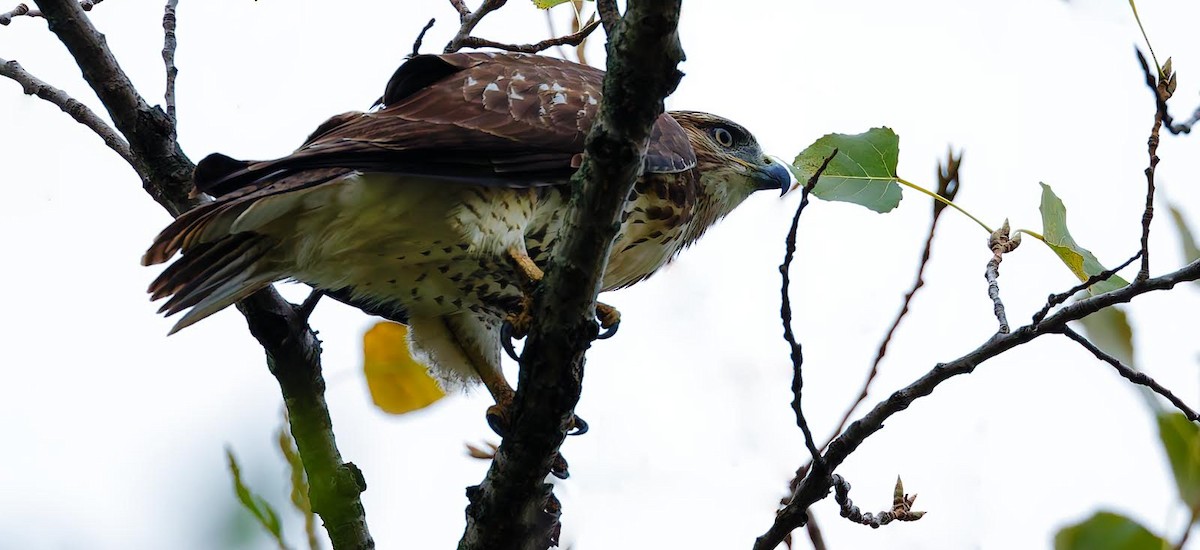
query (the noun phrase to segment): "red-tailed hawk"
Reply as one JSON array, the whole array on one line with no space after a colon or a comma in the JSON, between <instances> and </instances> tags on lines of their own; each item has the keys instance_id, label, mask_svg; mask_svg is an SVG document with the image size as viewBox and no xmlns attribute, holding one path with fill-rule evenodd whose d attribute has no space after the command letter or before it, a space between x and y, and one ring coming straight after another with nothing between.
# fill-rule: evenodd
<instances>
[{"instance_id":1,"label":"red-tailed hawk","mask_svg":"<svg viewBox=\"0 0 1200 550\"><path fill-rule=\"evenodd\" d=\"M148 288L154 299L170 297L161 310L170 316L190 308L172 332L197 322L277 280L294 279L410 326L410 349L444 380L482 380L498 404L488 411L493 426L502 432L513 391L501 372L501 327L506 319L519 322L563 221L570 177L582 161L584 141L599 109L603 72L583 65L535 55L485 53L415 56L395 71L376 110L337 115L320 126L295 153L276 160L249 162L214 154L201 161L195 171L195 191L217 198L180 216L158 236L142 260L145 265L162 263L183 252ZM651 275L757 189L787 190L790 172L764 155L753 136L740 125L707 113L678 111L662 114L654 124L643 174L628 199L603 278L604 291L631 285ZM616 322L615 309L600 307L602 326Z\"/></svg>"}]
</instances>

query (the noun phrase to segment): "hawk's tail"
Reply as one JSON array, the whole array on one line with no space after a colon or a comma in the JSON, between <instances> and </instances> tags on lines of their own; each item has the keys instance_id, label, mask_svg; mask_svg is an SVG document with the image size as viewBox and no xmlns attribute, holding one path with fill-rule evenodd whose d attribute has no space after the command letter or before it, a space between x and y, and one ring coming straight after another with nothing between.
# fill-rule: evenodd
<instances>
[{"instance_id":1,"label":"hawk's tail","mask_svg":"<svg viewBox=\"0 0 1200 550\"><path fill-rule=\"evenodd\" d=\"M151 284L148 290L154 300L171 296L158 312L171 316L189 307L193 308L171 329L172 334L260 290L280 277L262 261L273 247L272 240L262 235L247 232L234 234L214 241L195 245L186 250L183 256L166 268Z\"/></svg>"}]
</instances>

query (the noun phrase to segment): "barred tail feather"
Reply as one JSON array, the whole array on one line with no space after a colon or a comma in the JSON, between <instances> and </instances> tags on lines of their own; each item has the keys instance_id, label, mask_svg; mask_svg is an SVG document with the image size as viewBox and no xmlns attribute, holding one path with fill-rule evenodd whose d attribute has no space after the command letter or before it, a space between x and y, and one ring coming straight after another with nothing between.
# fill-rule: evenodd
<instances>
[{"instance_id":1,"label":"barred tail feather","mask_svg":"<svg viewBox=\"0 0 1200 550\"><path fill-rule=\"evenodd\" d=\"M171 316L188 308L193 308L171 329L172 334L224 308L281 278L264 258L273 247L273 241L265 236L251 233L240 233L193 247L161 273L148 288L153 300L171 296L158 312Z\"/></svg>"}]
</instances>

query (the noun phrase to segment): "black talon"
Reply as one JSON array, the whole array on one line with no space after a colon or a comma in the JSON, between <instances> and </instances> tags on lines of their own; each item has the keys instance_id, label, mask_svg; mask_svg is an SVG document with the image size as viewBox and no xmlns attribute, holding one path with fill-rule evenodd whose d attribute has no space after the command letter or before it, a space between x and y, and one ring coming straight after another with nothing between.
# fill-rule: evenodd
<instances>
[{"instance_id":1,"label":"black talon","mask_svg":"<svg viewBox=\"0 0 1200 550\"><path fill-rule=\"evenodd\" d=\"M502 346L506 353L515 361L520 362L521 357L515 352L513 332L514 328L511 322L505 320L502 324L500 330L500 338Z\"/></svg>"},{"instance_id":2,"label":"black talon","mask_svg":"<svg viewBox=\"0 0 1200 550\"><path fill-rule=\"evenodd\" d=\"M599 340L602 340L610 338L616 334L620 325L620 320L606 329L595 338Z\"/></svg>"},{"instance_id":3,"label":"black talon","mask_svg":"<svg viewBox=\"0 0 1200 550\"><path fill-rule=\"evenodd\" d=\"M564 480L569 478L568 465L565 459L560 454L555 456L550 468L550 473L556 477L556 478Z\"/></svg>"},{"instance_id":4,"label":"black talon","mask_svg":"<svg viewBox=\"0 0 1200 550\"><path fill-rule=\"evenodd\" d=\"M574 416L574 426L568 431L566 435L571 436L577 436L585 434L589 431L589 427L588 423L578 416Z\"/></svg>"}]
</instances>

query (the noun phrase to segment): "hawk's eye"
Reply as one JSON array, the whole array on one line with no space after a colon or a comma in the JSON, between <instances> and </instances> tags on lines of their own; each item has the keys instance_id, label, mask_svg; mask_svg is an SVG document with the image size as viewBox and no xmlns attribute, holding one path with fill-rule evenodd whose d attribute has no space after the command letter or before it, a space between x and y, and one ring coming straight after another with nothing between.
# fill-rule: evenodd
<instances>
[{"instance_id":1,"label":"hawk's eye","mask_svg":"<svg viewBox=\"0 0 1200 550\"><path fill-rule=\"evenodd\" d=\"M734 142L733 135L725 128L718 127L714 129L712 135L716 142L723 147L729 148L733 146Z\"/></svg>"}]
</instances>

